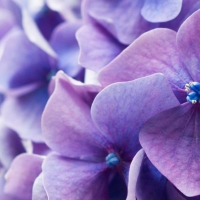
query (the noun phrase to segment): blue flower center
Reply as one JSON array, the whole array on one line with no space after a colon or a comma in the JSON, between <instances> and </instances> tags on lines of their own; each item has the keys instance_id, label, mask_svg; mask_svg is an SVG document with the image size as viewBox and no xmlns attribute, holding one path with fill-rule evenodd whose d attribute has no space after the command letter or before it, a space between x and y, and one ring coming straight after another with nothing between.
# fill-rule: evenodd
<instances>
[{"instance_id":1,"label":"blue flower center","mask_svg":"<svg viewBox=\"0 0 200 200\"><path fill-rule=\"evenodd\" d=\"M52 77L56 75L57 71L52 70L47 74L46 79L47 77L47 81L51 81Z\"/></svg>"},{"instance_id":2,"label":"blue flower center","mask_svg":"<svg viewBox=\"0 0 200 200\"><path fill-rule=\"evenodd\" d=\"M120 160L116 153L112 152L113 153L110 153L106 156L105 161L106 159L106 163L108 167L112 168L116 166L120 163Z\"/></svg>"},{"instance_id":3,"label":"blue flower center","mask_svg":"<svg viewBox=\"0 0 200 200\"><path fill-rule=\"evenodd\" d=\"M187 93L187 98L186 96L187 101L192 103L193 104L197 104L195 103L200 102L200 83L196 82L190 82L190 83L185 85L185 90Z\"/></svg>"}]
</instances>

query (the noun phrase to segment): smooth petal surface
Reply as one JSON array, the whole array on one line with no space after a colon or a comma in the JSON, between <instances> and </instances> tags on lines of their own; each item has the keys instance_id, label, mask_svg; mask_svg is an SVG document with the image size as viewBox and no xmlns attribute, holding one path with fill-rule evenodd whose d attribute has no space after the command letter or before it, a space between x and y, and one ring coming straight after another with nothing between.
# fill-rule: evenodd
<instances>
[{"instance_id":1,"label":"smooth petal surface","mask_svg":"<svg viewBox=\"0 0 200 200\"><path fill-rule=\"evenodd\" d=\"M49 200L73 199L80 200L108 200L108 174L105 170L107 167L105 163L97 163L87 162L76 160L72 160L56 155L48 155L43 165L44 183Z\"/></svg>"},{"instance_id":2,"label":"smooth petal surface","mask_svg":"<svg viewBox=\"0 0 200 200\"><path fill-rule=\"evenodd\" d=\"M147 122L142 129L140 133L140 140L141 144L150 160L162 174L168 178L181 192L187 196L194 196L200 194L199 187L200 189L200 173L199 175L200 168L199 164L200 160L200 156L199 153L200 149L199 140L200 131L199 126L200 122L199 119L200 112L200 108L199 104L193 105L189 103L185 103L177 107L170 109L159 114L154 117Z\"/></svg>"},{"instance_id":3,"label":"smooth petal surface","mask_svg":"<svg viewBox=\"0 0 200 200\"><path fill-rule=\"evenodd\" d=\"M167 29L155 29L144 34L123 51L121 54L101 71L99 76L99 80L103 86L110 84L114 82L123 81L128 81L155 73L163 73L172 85L173 89L180 90L184 88L185 84L193 80L184 63L182 63L177 46L176 41L176 34L174 31Z\"/></svg>"},{"instance_id":4,"label":"smooth petal surface","mask_svg":"<svg viewBox=\"0 0 200 200\"><path fill-rule=\"evenodd\" d=\"M88 12L87 10L88 15L94 19L110 32L117 39L122 43L125 44L129 44L141 34L144 32L156 27L157 27L157 23L150 23L143 19L143 18L140 13L140 11L143 5L144 0L122 0L124 1L118 0L113 1L115 0L110 1L104 0L87 0L87 7L84 8L88 10Z\"/></svg>"},{"instance_id":5,"label":"smooth petal surface","mask_svg":"<svg viewBox=\"0 0 200 200\"><path fill-rule=\"evenodd\" d=\"M7 97L2 106L2 117L5 121L5 123L19 134L21 138L28 139L29 139L36 142L41 142L43 141L43 137L41 133L41 116L49 96L48 94L47 87L46 85L45 85L32 92L22 96L18 97Z\"/></svg>"},{"instance_id":6,"label":"smooth petal surface","mask_svg":"<svg viewBox=\"0 0 200 200\"><path fill-rule=\"evenodd\" d=\"M198 11L191 15L182 25L179 30L177 34L177 44L179 48L182 58L186 65L188 69L188 71L191 75L193 79L191 80L200 81L200 71L199 67L200 63L200 48L199 50L200 42L200 38L196 36L199 34L200 30L200 26L198 23L200 19L200 10L198 10Z\"/></svg>"},{"instance_id":7,"label":"smooth petal surface","mask_svg":"<svg viewBox=\"0 0 200 200\"><path fill-rule=\"evenodd\" d=\"M16 157L6 175L6 179L5 192L21 200L26 200L31 199L32 195L32 187L34 182L36 178L41 172L41 165L43 161L41 157L29 154L23 154L17 157Z\"/></svg>"},{"instance_id":8,"label":"smooth petal surface","mask_svg":"<svg viewBox=\"0 0 200 200\"><path fill-rule=\"evenodd\" d=\"M33 200L48 200L48 198L46 192L44 188L43 181L43 174L41 173L35 180L34 184L33 184L32 199Z\"/></svg>"},{"instance_id":9,"label":"smooth petal surface","mask_svg":"<svg viewBox=\"0 0 200 200\"><path fill-rule=\"evenodd\" d=\"M104 139L95 127L92 121L90 114L90 109L91 103L98 91L98 87L90 85L84 85L79 82L74 81L74 85L72 80L65 76L63 72L58 72L56 78L55 83L55 87L54 91L49 100L45 108L42 119L42 123L43 133L46 143L54 150L68 157L86 157L96 155L95 157L103 156L104 159L106 154L105 149L108 147Z\"/></svg>"},{"instance_id":10,"label":"smooth petal surface","mask_svg":"<svg viewBox=\"0 0 200 200\"><path fill-rule=\"evenodd\" d=\"M136 187L138 178L144 155L144 150L142 149L140 150L139 150L133 159L130 166L129 176L128 187L128 192L127 199L125 200L136 200Z\"/></svg>"},{"instance_id":11,"label":"smooth petal surface","mask_svg":"<svg viewBox=\"0 0 200 200\"><path fill-rule=\"evenodd\" d=\"M1 12L0 19L0 39L2 39L5 34L8 33L9 30L12 30L10 29L16 25L16 24L15 20L12 14L8 10L4 9L0 9L0 14Z\"/></svg>"},{"instance_id":12,"label":"smooth petal surface","mask_svg":"<svg viewBox=\"0 0 200 200\"><path fill-rule=\"evenodd\" d=\"M172 91L170 86L165 78L162 74L155 74L150 76L141 78L133 81L122 83L116 83L109 86L99 93L95 99L92 106L91 111L92 118L95 124L104 136L112 143L117 150L117 152L121 152L123 158L131 160L140 148L140 145L138 139L138 134L141 127L146 120L158 113L169 108L179 105L178 101L174 95Z\"/></svg>"},{"instance_id":13,"label":"smooth petal surface","mask_svg":"<svg viewBox=\"0 0 200 200\"><path fill-rule=\"evenodd\" d=\"M0 124L0 160L3 165L5 169L8 169L12 161L18 154L26 152L21 142L21 140L17 134L17 133L5 126L1 119Z\"/></svg>"},{"instance_id":14,"label":"smooth petal surface","mask_svg":"<svg viewBox=\"0 0 200 200\"><path fill-rule=\"evenodd\" d=\"M37 82L46 81L46 77L49 70L49 65L48 56L41 50L29 41L25 34L21 30L17 30L13 32L13 33L6 42L4 52L1 59L0 64L0 82L2 86L7 89L11 89L20 87L31 84Z\"/></svg>"},{"instance_id":15,"label":"smooth petal surface","mask_svg":"<svg viewBox=\"0 0 200 200\"><path fill-rule=\"evenodd\" d=\"M82 68L78 65L78 61L79 49L78 43L75 37L75 34L78 29L81 25L83 23L79 22L69 23L65 22L58 26L54 31L51 38L50 43L53 48L57 54L58 56L58 62L56 67L60 70L62 70L68 75L73 77L77 75L77 74L81 69Z\"/></svg>"},{"instance_id":16,"label":"smooth petal surface","mask_svg":"<svg viewBox=\"0 0 200 200\"><path fill-rule=\"evenodd\" d=\"M142 8L141 13L142 15L147 21L152 22L162 22L169 21L173 19L180 13L182 5L182 0L175 0L177 1L171 0L158 0L160 1L154 0L145 0L144 5Z\"/></svg>"},{"instance_id":17,"label":"smooth petal surface","mask_svg":"<svg viewBox=\"0 0 200 200\"><path fill-rule=\"evenodd\" d=\"M97 25L87 24L83 26L78 30L76 35L79 43L80 49L80 54L79 61L80 65L88 69L90 69L97 72L102 68L105 66L121 52L125 47L125 46L121 44L111 35L104 29Z\"/></svg>"}]
</instances>

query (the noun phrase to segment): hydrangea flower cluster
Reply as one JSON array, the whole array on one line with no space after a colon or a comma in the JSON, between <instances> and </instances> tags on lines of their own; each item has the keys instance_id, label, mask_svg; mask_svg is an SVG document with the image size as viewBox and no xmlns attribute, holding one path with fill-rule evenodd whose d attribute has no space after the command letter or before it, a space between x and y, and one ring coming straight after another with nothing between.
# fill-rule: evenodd
<instances>
[{"instance_id":1,"label":"hydrangea flower cluster","mask_svg":"<svg viewBox=\"0 0 200 200\"><path fill-rule=\"evenodd\" d=\"M159 200L200 200L200 36L200 0L194 0L87 0L0 0L0 141L0 200Z\"/></svg>"}]
</instances>

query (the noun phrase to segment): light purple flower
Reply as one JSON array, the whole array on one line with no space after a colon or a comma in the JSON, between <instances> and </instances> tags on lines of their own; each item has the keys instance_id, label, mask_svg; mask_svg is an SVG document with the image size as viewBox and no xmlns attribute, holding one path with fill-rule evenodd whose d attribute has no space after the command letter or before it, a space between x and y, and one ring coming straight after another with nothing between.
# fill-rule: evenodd
<instances>
[{"instance_id":1,"label":"light purple flower","mask_svg":"<svg viewBox=\"0 0 200 200\"><path fill-rule=\"evenodd\" d=\"M172 92L170 87L162 75L158 74L125 83L118 83L108 87L99 93L93 101L94 95L97 91L94 86L84 85L74 85L63 73L59 72L56 77L55 89L46 106L43 114L42 121L43 135L48 146L59 154L52 154L48 155L43 164L44 184L49 198L56 199L73 198L82 199L98 199L100 200L108 198L108 186L113 177L116 172L120 173L127 182L129 164L134 156L140 148L138 137L138 133L143 123L152 116L161 111L175 106L179 104ZM120 183L122 185L123 179Z\"/></svg>"},{"instance_id":2,"label":"light purple flower","mask_svg":"<svg viewBox=\"0 0 200 200\"><path fill-rule=\"evenodd\" d=\"M140 135L140 141L148 157L160 172L165 176L184 194L188 196L200 195L199 189L200 185L199 178L200 177L199 168L200 157L199 150L199 110L198 85L200 74L199 66L200 60L199 47L200 41L198 36L200 29L197 25L200 15L200 11L197 11L185 21L180 28L177 33L171 30L165 29L159 29L151 31L143 35L131 45L117 58L106 68L100 74L100 81L105 85L118 81L123 81L132 80L150 74L160 72L164 74L171 85L172 89L179 100L183 104L160 114L149 121L144 127Z\"/></svg>"}]
</instances>

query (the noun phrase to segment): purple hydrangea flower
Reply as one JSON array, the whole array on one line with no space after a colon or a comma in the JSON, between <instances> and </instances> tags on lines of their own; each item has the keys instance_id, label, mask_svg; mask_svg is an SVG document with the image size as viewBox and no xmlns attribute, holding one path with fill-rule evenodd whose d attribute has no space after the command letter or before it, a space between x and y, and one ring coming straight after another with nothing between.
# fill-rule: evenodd
<instances>
[{"instance_id":1,"label":"purple hydrangea flower","mask_svg":"<svg viewBox=\"0 0 200 200\"><path fill-rule=\"evenodd\" d=\"M49 100L45 108L42 119L42 125L45 141L50 148L58 153L48 155L43 164L44 184L49 198L56 199L73 198L82 199L108 199L108 192L113 190L117 185L110 186L115 174L118 173L127 181L129 165L134 156L140 148L138 137L138 133L143 123L152 116L161 111L175 106L179 104L172 92L170 87L163 76L158 74L125 83L118 83L108 87L99 93L93 101L93 99L98 90L94 86L73 84L63 73L59 72L56 76L54 91ZM116 182L123 187L123 180ZM125 199L123 198L119 196L118 199ZM155 87L152 91L152 85ZM165 89L165 93L161 92Z\"/></svg>"},{"instance_id":2,"label":"purple hydrangea flower","mask_svg":"<svg viewBox=\"0 0 200 200\"><path fill-rule=\"evenodd\" d=\"M200 195L199 189L200 185L199 179L200 175L199 170L199 161L200 157L199 150L199 91L200 73L199 66L200 60L199 55L199 47L200 41L198 35L200 30L197 24L200 17L200 11L197 11L185 21L180 28L177 33L171 30L165 29L157 29L144 34L130 46L106 68L100 73L100 81L105 85L118 81L125 81L130 80L150 74L160 72L166 76L174 92L178 99L182 104L174 108L159 114L149 121L144 127L140 135L140 141L148 157L160 172L165 176L184 194L188 196Z\"/></svg>"},{"instance_id":3,"label":"purple hydrangea flower","mask_svg":"<svg viewBox=\"0 0 200 200\"><path fill-rule=\"evenodd\" d=\"M48 87L49 82L52 76L60 69L64 70L68 74L74 77L78 77L81 72L82 75L82 68L77 64L79 48L75 38L75 32L80 26L80 22L74 23L64 23L60 25L55 29L50 42L57 55L57 59L56 60L43 51L38 47L29 41L25 34L21 30L17 30L7 38L4 51L0 63L1 88L4 88L4 92L8 95L2 107L2 115L7 125L16 131L23 138L30 139L36 142L42 142L42 137L40 127L41 115L47 100L49 96Z\"/></svg>"}]
</instances>

